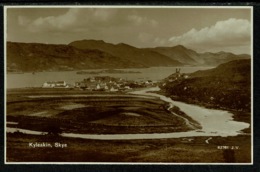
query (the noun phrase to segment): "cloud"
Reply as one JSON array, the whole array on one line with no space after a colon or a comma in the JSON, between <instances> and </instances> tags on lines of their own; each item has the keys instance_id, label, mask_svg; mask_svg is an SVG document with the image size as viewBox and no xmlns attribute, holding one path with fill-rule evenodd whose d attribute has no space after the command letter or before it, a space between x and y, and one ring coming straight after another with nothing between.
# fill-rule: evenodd
<instances>
[{"instance_id":1,"label":"cloud","mask_svg":"<svg viewBox=\"0 0 260 172\"><path fill-rule=\"evenodd\" d=\"M144 43L148 42L151 42L154 36L153 35L148 33L142 33L144 32L140 33L139 32L138 39L142 42L146 42Z\"/></svg>"},{"instance_id":2,"label":"cloud","mask_svg":"<svg viewBox=\"0 0 260 172\"><path fill-rule=\"evenodd\" d=\"M69 9L66 13L55 17L53 16L44 17L40 17L31 22L28 26L29 30L33 32L37 32L45 30L60 30L66 27L69 27L75 24L76 21L79 14L80 14L80 10L76 9Z\"/></svg>"},{"instance_id":3,"label":"cloud","mask_svg":"<svg viewBox=\"0 0 260 172\"><path fill-rule=\"evenodd\" d=\"M70 8L66 13L56 16L39 17L34 20L30 20L30 18L29 17L19 16L18 19L18 24L22 26L26 26L27 27L29 31L34 32L55 31L65 31L65 30L73 32L76 30L85 30L84 27L90 27L97 24L101 23L105 23L107 24L112 17L116 15L117 10L113 9L114 10L104 9L95 9L91 8L87 9L82 9Z\"/></svg>"},{"instance_id":4,"label":"cloud","mask_svg":"<svg viewBox=\"0 0 260 172\"><path fill-rule=\"evenodd\" d=\"M156 46L164 46L168 43L170 42L166 39L157 37L156 37L153 42L154 42Z\"/></svg>"},{"instance_id":5,"label":"cloud","mask_svg":"<svg viewBox=\"0 0 260 172\"><path fill-rule=\"evenodd\" d=\"M66 13L56 16L39 17L32 21L29 17L19 16L18 19L18 24L22 26L27 27L30 32L61 31L73 32L89 30L94 29L92 30L105 29L109 27L115 27L125 25L132 27L143 26L143 25L156 26L158 23L154 20L150 19L147 17L142 17L137 14L133 14L129 13L125 14L122 10L107 8L70 8Z\"/></svg>"},{"instance_id":6,"label":"cloud","mask_svg":"<svg viewBox=\"0 0 260 172\"><path fill-rule=\"evenodd\" d=\"M95 20L102 21L107 21L112 18L115 17L118 11L114 9L110 10L111 9L97 9L93 10L94 14L93 15Z\"/></svg>"},{"instance_id":7,"label":"cloud","mask_svg":"<svg viewBox=\"0 0 260 172\"><path fill-rule=\"evenodd\" d=\"M22 26L25 26L31 22L30 19L29 19L26 17L22 16L18 16L18 24Z\"/></svg>"},{"instance_id":8,"label":"cloud","mask_svg":"<svg viewBox=\"0 0 260 172\"><path fill-rule=\"evenodd\" d=\"M215 46L220 47L227 47L225 46L233 47L237 46L250 45L251 27L251 25L249 21L244 19L240 19L230 18L230 19L223 21L218 21L215 25L208 27L203 28L199 30L194 29L194 28L180 36L175 36L170 38L169 41L170 42L175 45L182 44L180 45L188 46L192 48L213 47Z\"/></svg>"},{"instance_id":9,"label":"cloud","mask_svg":"<svg viewBox=\"0 0 260 172\"><path fill-rule=\"evenodd\" d=\"M152 19L148 19L147 17L143 17L133 14L134 15L130 15L128 16L128 20L132 21L135 25L138 25L147 24L155 27L156 26L158 25L158 22Z\"/></svg>"}]
</instances>

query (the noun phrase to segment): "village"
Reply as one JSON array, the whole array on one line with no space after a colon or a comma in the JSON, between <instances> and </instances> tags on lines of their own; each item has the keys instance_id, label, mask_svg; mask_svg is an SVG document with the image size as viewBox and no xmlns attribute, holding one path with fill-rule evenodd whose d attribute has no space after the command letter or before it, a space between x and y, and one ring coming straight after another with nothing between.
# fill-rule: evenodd
<instances>
[{"instance_id":1,"label":"village","mask_svg":"<svg viewBox=\"0 0 260 172\"><path fill-rule=\"evenodd\" d=\"M80 81L74 83L74 85L66 83L65 81L50 81L43 83L42 88L66 88L82 90L95 91L108 91L110 92L125 91L138 88L143 88L155 86L162 84L162 86L165 86L167 82L175 82L178 80L187 79L189 76L186 74L182 74L178 68L177 68L174 74L173 74L167 78L162 82L154 81L150 80L134 81L121 78L116 78L108 76L97 76L89 77Z\"/></svg>"},{"instance_id":2,"label":"village","mask_svg":"<svg viewBox=\"0 0 260 172\"><path fill-rule=\"evenodd\" d=\"M158 82L150 80L142 81L133 81L120 78L116 78L108 76L93 76L74 83L74 85L69 84L64 81L50 81L43 83L42 88L67 88L80 90L95 91L107 91L111 92L124 91L130 90L136 88L143 88L147 87L156 86Z\"/></svg>"}]
</instances>

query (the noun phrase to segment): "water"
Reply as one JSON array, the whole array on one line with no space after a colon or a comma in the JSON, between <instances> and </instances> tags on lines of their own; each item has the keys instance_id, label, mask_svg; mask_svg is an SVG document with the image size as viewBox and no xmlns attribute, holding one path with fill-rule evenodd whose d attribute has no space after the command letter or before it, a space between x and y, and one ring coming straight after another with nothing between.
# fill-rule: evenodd
<instances>
[{"instance_id":1,"label":"water","mask_svg":"<svg viewBox=\"0 0 260 172\"><path fill-rule=\"evenodd\" d=\"M242 133L240 131L250 126L250 124L243 122L233 121L232 114L227 111L221 110L209 109L195 105L187 104L182 102L174 101L167 97L154 93L149 93L149 91L157 91L159 90L159 87L150 88L139 91L132 92L132 94L137 95L158 97L163 100L173 105L177 106L184 112L189 116L198 122L199 122L203 129L185 132L163 133L139 134L87 134L67 133L63 133L62 136L64 137L81 138L86 139L109 140L121 140L142 139L151 139L180 138L184 137L207 136L220 136L224 137L231 136L235 136ZM18 130L21 132L29 134L35 134L40 135L43 133L34 131L7 127L7 132L13 132Z\"/></svg>"},{"instance_id":2,"label":"water","mask_svg":"<svg viewBox=\"0 0 260 172\"><path fill-rule=\"evenodd\" d=\"M113 95L107 94L93 95L95 94L91 95L77 94L73 94L75 95L38 95L26 96L29 98L53 98L68 97L78 97L76 98L81 97L108 97L106 96L113 97L127 97L131 98L133 97L146 98L150 99L152 98L156 98L154 97L142 95L134 95L136 96L130 95Z\"/></svg>"},{"instance_id":3,"label":"water","mask_svg":"<svg viewBox=\"0 0 260 172\"><path fill-rule=\"evenodd\" d=\"M16 74L7 74L7 88L13 88L34 87L41 87L44 82L49 81L65 81L69 84L75 85L73 84L77 81L81 81L86 78L93 76L108 76L130 80L134 80L138 81L143 80L151 80L156 81L161 80L176 72L175 71L176 67L150 67L152 68L132 69L121 69L119 70L129 71L133 71L142 72L140 73L133 73L115 74L103 73L98 75L96 74L76 74L77 71L50 72L41 72L33 74L32 73ZM181 70L182 73L189 73L194 72L198 70L203 70L211 68L209 67L182 67ZM100 71L104 69L100 69L98 70L85 70L88 71Z\"/></svg>"},{"instance_id":4,"label":"water","mask_svg":"<svg viewBox=\"0 0 260 172\"><path fill-rule=\"evenodd\" d=\"M201 137L202 135L211 136L216 136L214 135L221 136L234 136L240 134L240 131L249 127L250 125L247 123L243 122L233 121L233 117L232 119L233 114L227 111L222 110L210 109L203 107L195 105L184 103L185 102L174 101L170 98L155 93L151 93L148 91L158 91L161 89L157 87L153 87L155 88L150 88L139 91L131 92L134 94L140 95L144 95L158 97L163 100L167 102L180 108L181 112L182 111L192 118L196 121L200 123L202 129L198 130L202 133ZM198 131L192 131L190 132L185 132L183 136L192 134L197 135L197 134L193 133Z\"/></svg>"}]
</instances>

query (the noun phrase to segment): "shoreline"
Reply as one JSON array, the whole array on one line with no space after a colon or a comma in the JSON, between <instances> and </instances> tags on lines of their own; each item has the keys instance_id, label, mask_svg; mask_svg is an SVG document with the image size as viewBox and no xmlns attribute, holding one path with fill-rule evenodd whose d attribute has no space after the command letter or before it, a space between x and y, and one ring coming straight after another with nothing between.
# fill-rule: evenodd
<instances>
[{"instance_id":1,"label":"shoreline","mask_svg":"<svg viewBox=\"0 0 260 172\"><path fill-rule=\"evenodd\" d=\"M196 105L202 107L210 109L221 110L227 111L233 113L234 113L234 119L234 120L244 122L250 123L251 125L251 115L248 119L244 120L240 118L238 118L235 114L240 114L242 113L249 114L252 112L246 111L240 111L238 110L225 107L220 107L213 104L206 103L192 100L187 98L182 98L178 96L170 96L165 93L166 92L159 90L161 91L154 91L150 93L154 93L158 94L171 98L173 101L177 101L185 103L192 105Z\"/></svg>"},{"instance_id":2,"label":"shoreline","mask_svg":"<svg viewBox=\"0 0 260 172\"><path fill-rule=\"evenodd\" d=\"M251 134L251 120L252 116L251 112L245 111L239 111L237 110L224 107L220 107L213 104L212 104L201 102L190 100L183 98L182 98L175 96L169 96L169 98L173 100L174 101L178 101L192 105L196 105L202 107L210 109L221 110L227 111L233 114L233 121L235 121L249 123L250 125L249 127L242 130L240 132L247 133ZM159 90L161 91L154 91L153 93L159 94L164 96L168 97L167 94L164 93L166 92Z\"/></svg>"}]
</instances>

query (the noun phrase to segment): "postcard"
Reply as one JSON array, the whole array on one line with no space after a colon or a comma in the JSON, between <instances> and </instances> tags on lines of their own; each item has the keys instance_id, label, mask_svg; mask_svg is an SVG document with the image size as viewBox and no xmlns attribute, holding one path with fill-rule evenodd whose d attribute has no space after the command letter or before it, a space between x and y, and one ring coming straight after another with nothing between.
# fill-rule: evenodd
<instances>
[{"instance_id":1,"label":"postcard","mask_svg":"<svg viewBox=\"0 0 260 172\"><path fill-rule=\"evenodd\" d=\"M253 161L253 62L253 8L249 6L54 6L38 6L5 6L5 44L5 164L181 164L191 165L196 164L250 165Z\"/></svg>"}]
</instances>

